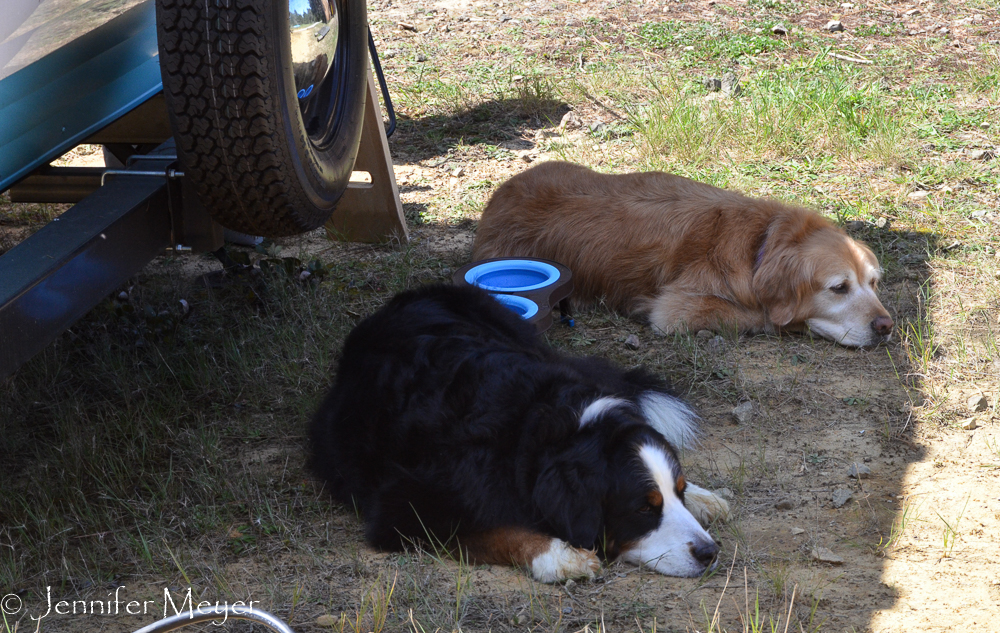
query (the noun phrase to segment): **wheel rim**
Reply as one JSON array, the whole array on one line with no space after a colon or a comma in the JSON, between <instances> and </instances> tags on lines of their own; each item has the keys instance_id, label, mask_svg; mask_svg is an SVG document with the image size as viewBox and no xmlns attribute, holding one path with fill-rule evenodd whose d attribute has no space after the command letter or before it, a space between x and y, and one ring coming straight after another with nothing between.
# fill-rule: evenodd
<instances>
[{"instance_id":1,"label":"wheel rim","mask_svg":"<svg viewBox=\"0 0 1000 633\"><path fill-rule=\"evenodd\" d=\"M336 0L289 0L289 20L292 60L295 88L302 117L310 142L319 150L324 150L335 136L342 117L343 108L340 100L345 91L347 64L345 47L340 35L345 32L347 18L346 11L340 8Z\"/></svg>"}]
</instances>

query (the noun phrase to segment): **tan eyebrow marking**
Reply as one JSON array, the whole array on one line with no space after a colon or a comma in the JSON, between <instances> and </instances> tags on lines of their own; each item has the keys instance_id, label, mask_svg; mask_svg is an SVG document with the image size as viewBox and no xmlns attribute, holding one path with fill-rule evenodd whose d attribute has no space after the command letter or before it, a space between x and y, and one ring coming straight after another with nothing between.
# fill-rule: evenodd
<instances>
[{"instance_id":1,"label":"tan eyebrow marking","mask_svg":"<svg viewBox=\"0 0 1000 633\"><path fill-rule=\"evenodd\" d=\"M647 502L650 506L654 508L660 508L663 504L663 498L661 493L657 490L653 490L647 493Z\"/></svg>"},{"instance_id":2,"label":"tan eyebrow marking","mask_svg":"<svg viewBox=\"0 0 1000 633\"><path fill-rule=\"evenodd\" d=\"M686 481L683 475L680 475L676 481L675 488L678 495L682 494L686 488Z\"/></svg>"}]
</instances>

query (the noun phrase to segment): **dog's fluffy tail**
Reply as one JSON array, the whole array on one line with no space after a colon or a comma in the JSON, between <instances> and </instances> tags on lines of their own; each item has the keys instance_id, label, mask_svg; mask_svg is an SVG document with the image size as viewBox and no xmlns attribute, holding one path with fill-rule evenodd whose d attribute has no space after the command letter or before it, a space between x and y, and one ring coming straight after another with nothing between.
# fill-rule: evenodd
<instances>
[{"instance_id":1,"label":"dog's fluffy tail","mask_svg":"<svg viewBox=\"0 0 1000 633\"><path fill-rule=\"evenodd\" d=\"M654 391L646 391L639 398L639 405L644 416L650 425L660 433L674 446L680 448L691 448L697 443L698 434L697 427L698 415L680 399L665 393Z\"/></svg>"}]
</instances>

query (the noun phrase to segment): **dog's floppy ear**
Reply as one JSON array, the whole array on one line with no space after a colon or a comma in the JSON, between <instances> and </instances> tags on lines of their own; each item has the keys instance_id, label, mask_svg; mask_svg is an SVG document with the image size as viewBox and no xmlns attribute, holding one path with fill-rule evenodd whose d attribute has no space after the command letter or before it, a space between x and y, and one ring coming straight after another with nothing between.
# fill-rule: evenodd
<instances>
[{"instance_id":1,"label":"dog's floppy ear","mask_svg":"<svg viewBox=\"0 0 1000 633\"><path fill-rule=\"evenodd\" d=\"M603 499L606 492L605 459L593 443L579 443L547 459L541 469L532 494L534 505L554 530L559 537L576 547L593 548L603 526Z\"/></svg>"},{"instance_id":2,"label":"dog's floppy ear","mask_svg":"<svg viewBox=\"0 0 1000 633\"><path fill-rule=\"evenodd\" d=\"M767 313L769 321L779 327L785 327L794 321L802 306L803 301L812 293L813 265L809 258L804 257L798 244L780 243L767 245L753 278L753 288L758 300Z\"/></svg>"}]
</instances>

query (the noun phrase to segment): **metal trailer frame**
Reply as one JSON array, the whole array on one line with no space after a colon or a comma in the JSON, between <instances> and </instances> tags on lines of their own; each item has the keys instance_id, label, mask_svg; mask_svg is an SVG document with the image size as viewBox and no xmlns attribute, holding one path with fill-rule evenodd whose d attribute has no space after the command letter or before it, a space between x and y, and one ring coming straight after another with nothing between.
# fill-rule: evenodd
<instances>
[{"instance_id":1,"label":"metal trailer frame","mask_svg":"<svg viewBox=\"0 0 1000 633\"><path fill-rule=\"evenodd\" d=\"M171 139L148 154L136 156L124 170L104 170L105 184L0 258L0 377L8 375L41 350L155 257L167 250L213 250L222 244L221 228L213 222L182 183L173 144Z\"/></svg>"},{"instance_id":2,"label":"metal trailer frame","mask_svg":"<svg viewBox=\"0 0 1000 633\"><path fill-rule=\"evenodd\" d=\"M213 220L179 170L160 78L154 0L144 0L106 23L0 80L0 191L9 190L12 202L73 202L77 204L0 257L0 380L13 372L165 250L202 252L215 251L223 245L223 228ZM371 184L351 183L327 227L332 238L358 241L406 243L407 231L380 112L374 78L369 70L364 129L356 168L369 171ZM80 143L101 144L126 163L125 169L51 167L49 162ZM368 47L393 130L396 121L370 30Z\"/></svg>"}]
</instances>

